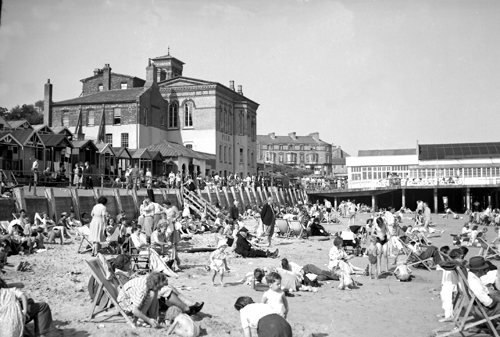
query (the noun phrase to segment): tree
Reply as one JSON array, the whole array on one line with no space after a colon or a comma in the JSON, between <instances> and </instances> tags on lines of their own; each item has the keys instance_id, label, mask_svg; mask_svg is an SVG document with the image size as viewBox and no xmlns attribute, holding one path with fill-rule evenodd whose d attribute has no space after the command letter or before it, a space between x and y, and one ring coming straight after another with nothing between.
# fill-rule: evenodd
<instances>
[{"instance_id":1,"label":"tree","mask_svg":"<svg viewBox=\"0 0 500 337\"><path fill-rule=\"evenodd\" d=\"M21 106L18 105L12 108L10 111L2 113L6 120L15 120L26 119L31 125L38 124L43 124L43 101L40 100L35 103L35 105L31 104L28 105L24 104Z\"/></svg>"}]
</instances>

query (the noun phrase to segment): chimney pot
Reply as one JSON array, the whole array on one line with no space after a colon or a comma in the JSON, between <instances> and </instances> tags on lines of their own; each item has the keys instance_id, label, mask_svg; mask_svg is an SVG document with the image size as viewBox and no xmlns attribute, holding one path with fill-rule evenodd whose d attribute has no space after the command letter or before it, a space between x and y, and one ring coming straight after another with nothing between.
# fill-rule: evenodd
<instances>
[{"instance_id":1,"label":"chimney pot","mask_svg":"<svg viewBox=\"0 0 500 337\"><path fill-rule=\"evenodd\" d=\"M231 88L234 92L235 88L234 86L234 82L232 79L230 82L229 88L230 86L230 90Z\"/></svg>"},{"instance_id":2,"label":"chimney pot","mask_svg":"<svg viewBox=\"0 0 500 337\"><path fill-rule=\"evenodd\" d=\"M47 79L47 83L50 83L50 79Z\"/></svg>"},{"instance_id":3,"label":"chimney pot","mask_svg":"<svg viewBox=\"0 0 500 337\"><path fill-rule=\"evenodd\" d=\"M238 88L237 92L242 95L243 95L242 89L242 85L238 85L237 88Z\"/></svg>"}]
</instances>

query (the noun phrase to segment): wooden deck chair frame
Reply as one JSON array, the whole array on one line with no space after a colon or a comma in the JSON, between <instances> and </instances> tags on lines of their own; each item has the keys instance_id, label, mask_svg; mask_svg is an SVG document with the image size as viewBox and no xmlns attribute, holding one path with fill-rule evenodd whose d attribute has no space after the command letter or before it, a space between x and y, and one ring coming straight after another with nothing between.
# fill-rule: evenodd
<instances>
[{"instance_id":1,"label":"wooden deck chair frame","mask_svg":"<svg viewBox=\"0 0 500 337\"><path fill-rule=\"evenodd\" d=\"M81 232L80 227L75 227L76 232L78 237L80 237L81 241L77 251L78 254L81 254L92 251L94 247L94 243L90 242L87 235ZM82 249L82 247L85 243L84 249ZM90 248L87 248L87 246L90 246Z\"/></svg>"},{"instance_id":2,"label":"wooden deck chair frame","mask_svg":"<svg viewBox=\"0 0 500 337\"><path fill-rule=\"evenodd\" d=\"M281 233L287 238L290 236L291 229L290 228L288 220L284 219L276 219L275 223Z\"/></svg>"},{"instance_id":3,"label":"wooden deck chair frame","mask_svg":"<svg viewBox=\"0 0 500 337\"><path fill-rule=\"evenodd\" d=\"M494 247L491 245L483 238L479 236L475 238L481 243L487 246L486 256L485 259L492 259L496 257L496 258L500 258L500 253L496 247ZM489 254L490 251L494 252L492 253L494 254Z\"/></svg>"},{"instance_id":4,"label":"wooden deck chair frame","mask_svg":"<svg viewBox=\"0 0 500 337\"><path fill-rule=\"evenodd\" d=\"M150 253L150 249L154 249L148 245L145 249L140 249L135 247L133 241L129 236L128 241L129 252L128 252L131 257L132 263L132 271L143 270L151 273ZM147 251L147 254L140 254L141 251ZM145 263L145 267L138 266L142 263Z\"/></svg>"},{"instance_id":5,"label":"wooden deck chair frame","mask_svg":"<svg viewBox=\"0 0 500 337\"><path fill-rule=\"evenodd\" d=\"M493 321L500 319L500 314L492 316L488 316L483 304L476 298L472 291L470 291L466 275L461 267L457 267L455 271L457 274L459 281L458 288L458 298L455 302L456 307L454 309L454 319L453 323L447 325L434 330L433 335L437 337L444 337L456 334L464 335L462 333L480 325L486 324L491 333L485 334L474 334L474 336L489 336L500 337ZM478 316L483 318L478 319Z\"/></svg>"},{"instance_id":6,"label":"wooden deck chair frame","mask_svg":"<svg viewBox=\"0 0 500 337\"><path fill-rule=\"evenodd\" d=\"M403 248L402 250L406 256L406 263L405 263L408 267L413 266L418 264L422 264L426 269L430 271L433 270L426 264L429 262L433 260L433 258L422 259L408 247L408 245L402 241L399 237L396 237L396 238L402 246ZM409 263L408 263L412 258L417 261Z\"/></svg>"},{"instance_id":7,"label":"wooden deck chair frame","mask_svg":"<svg viewBox=\"0 0 500 337\"><path fill-rule=\"evenodd\" d=\"M305 230L304 226L302 225L300 221L296 220L293 220L288 222L290 230L290 234L292 234L298 237L298 238L302 238L303 234Z\"/></svg>"},{"instance_id":8,"label":"wooden deck chair frame","mask_svg":"<svg viewBox=\"0 0 500 337\"><path fill-rule=\"evenodd\" d=\"M97 303L99 296L97 296L101 291L105 292L109 298L111 302L119 312L125 319L127 323L135 329L136 327L132 320L123 309L119 306L117 299L117 291L105 277L100 267L100 263L99 259L93 259L89 260L85 260L91 270L91 272L99 286L93 301L90 314L90 320L94 319L95 316L100 313L109 309L109 307L104 308L99 310L96 310Z\"/></svg>"}]
</instances>

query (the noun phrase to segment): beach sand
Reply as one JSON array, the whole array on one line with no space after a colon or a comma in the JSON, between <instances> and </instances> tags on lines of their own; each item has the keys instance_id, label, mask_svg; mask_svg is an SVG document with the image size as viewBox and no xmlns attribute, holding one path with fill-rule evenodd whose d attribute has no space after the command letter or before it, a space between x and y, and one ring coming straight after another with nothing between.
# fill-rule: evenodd
<instances>
[{"instance_id":1,"label":"beach sand","mask_svg":"<svg viewBox=\"0 0 500 337\"><path fill-rule=\"evenodd\" d=\"M442 313L439 295L441 272L412 268L415 278L409 283L398 282L393 276L374 281L365 276L354 277L363 284L357 290L343 291L336 289L337 281L323 282L317 293L307 292L297 292L294 297L288 298L290 309L288 318L295 336L343 336L347 337L394 336L420 337L429 335L431 331L439 326L436 315ZM120 315L116 315L104 320L100 316L89 322L91 304L87 289L90 272L84 260L90 258L89 253L77 254L78 241L74 238L64 245L47 245L48 250L28 256L13 256L8 259L13 267L6 267L3 277L8 283L19 283L24 286L22 290L37 301L45 301L51 305L55 324L60 329L48 336L164 336L165 328L156 329L144 328L131 329ZM242 332L238 313L233 306L237 296L250 296L257 302L261 300L262 294L238 282L246 273L258 267L277 267L283 257L300 265L312 264L325 269L328 262L328 253L333 241L300 240L295 238L276 238L271 249L279 248L279 259L253 259L237 258L230 250L229 266L232 271L225 277L226 287L211 286L210 273L205 270L210 253L180 253L182 271L178 279L170 279L170 283L195 300L206 302L202 312L192 317L200 325L203 336L241 336ZM434 214L433 221L438 229L446 229L445 233L431 240L435 246L452 245L450 233L459 233L465 220L444 219ZM215 245L215 235L200 235L185 245L203 246ZM32 267L33 272L17 272L14 267L21 261L28 261ZM334 232L346 229L348 219L342 219L342 224L324 225L329 231ZM358 267L366 267L368 258L356 257L351 261ZM356 220L356 224L364 225L368 215L362 213ZM403 225L412 225L411 214L404 217ZM477 254L479 248L472 248L467 258ZM495 234L490 226L489 240L493 238Z\"/></svg>"}]
</instances>

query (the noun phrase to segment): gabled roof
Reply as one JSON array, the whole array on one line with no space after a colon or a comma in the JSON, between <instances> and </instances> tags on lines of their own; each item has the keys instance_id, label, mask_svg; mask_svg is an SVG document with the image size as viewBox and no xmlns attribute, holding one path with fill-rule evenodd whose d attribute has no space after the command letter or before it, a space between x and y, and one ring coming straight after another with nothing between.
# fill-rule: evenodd
<instances>
[{"instance_id":1,"label":"gabled roof","mask_svg":"<svg viewBox=\"0 0 500 337\"><path fill-rule=\"evenodd\" d=\"M117 158L122 159L132 159L132 156L130 152L127 148L123 147L112 147L113 150Z\"/></svg>"},{"instance_id":2,"label":"gabled roof","mask_svg":"<svg viewBox=\"0 0 500 337\"><path fill-rule=\"evenodd\" d=\"M53 130L49 128L46 124L34 124L36 125L32 125L33 129L37 132L42 133L46 133L53 134L54 132Z\"/></svg>"},{"instance_id":3,"label":"gabled roof","mask_svg":"<svg viewBox=\"0 0 500 337\"><path fill-rule=\"evenodd\" d=\"M67 139L65 135L55 134L39 134L40 139L46 148L47 147L69 147L73 148L73 146L71 142Z\"/></svg>"},{"instance_id":4,"label":"gabled roof","mask_svg":"<svg viewBox=\"0 0 500 337\"><path fill-rule=\"evenodd\" d=\"M145 82L143 79L133 76L124 74L114 73L116 72L111 72L111 76L116 75L116 76L125 77L133 79L138 79ZM93 75L91 76L80 80L80 82L84 83L85 82L88 80L93 79L98 77L103 76L103 73L98 73L100 74Z\"/></svg>"},{"instance_id":5,"label":"gabled roof","mask_svg":"<svg viewBox=\"0 0 500 337\"><path fill-rule=\"evenodd\" d=\"M392 156L411 155L415 155L416 153L416 149L414 148L412 149L396 149L374 150L359 150L358 153L358 157L373 156Z\"/></svg>"},{"instance_id":6,"label":"gabled roof","mask_svg":"<svg viewBox=\"0 0 500 337\"><path fill-rule=\"evenodd\" d=\"M150 154L153 161L163 161L163 156L162 156L160 151L150 151L148 150Z\"/></svg>"},{"instance_id":7,"label":"gabled roof","mask_svg":"<svg viewBox=\"0 0 500 337\"><path fill-rule=\"evenodd\" d=\"M55 134L60 134L64 133L68 135L73 136L73 134L67 127L61 126L57 126L55 127L51 127L51 129L54 133Z\"/></svg>"},{"instance_id":8,"label":"gabled roof","mask_svg":"<svg viewBox=\"0 0 500 337\"><path fill-rule=\"evenodd\" d=\"M13 129L12 131L11 129L11 134L24 146L30 140L33 135L41 141L40 138L33 129Z\"/></svg>"},{"instance_id":9,"label":"gabled roof","mask_svg":"<svg viewBox=\"0 0 500 337\"><path fill-rule=\"evenodd\" d=\"M18 144L19 146L23 147L23 144L10 133L12 132L6 131L0 131L0 143L10 143L14 142Z\"/></svg>"},{"instance_id":10,"label":"gabled roof","mask_svg":"<svg viewBox=\"0 0 500 337\"><path fill-rule=\"evenodd\" d=\"M134 150L133 149L133 153L132 150L130 151L133 159L143 159L152 160L152 158L147 148L142 148Z\"/></svg>"},{"instance_id":11,"label":"gabled roof","mask_svg":"<svg viewBox=\"0 0 500 337\"><path fill-rule=\"evenodd\" d=\"M11 127L9 123L4 117L0 116L0 124L3 124L4 129L5 128L9 128Z\"/></svg>"},{"instance_id":12,"label":"gabled roof","mask_svg":"<svg viewBox=\"0 0 500 337\"><path fill-rule=\"evenodd\" d=\"M91 104L115 103L126 102L135 102L138 97L145 91L149 88L144 88L140 88L122 89L115 90L111 90L103 91L88 95L76 98L58 102L53 103L54 106L68 105Z\"/></svg>"},{"instance_id":13,"label":"gabled roof","mask_svg":"<svg viewBox=\"0 0 500 337\"><path fill-rule=\"evenodd\" d=\"M311 136L296 136L294 139L289 136L275 136L272 138L268 135L257 135L257 142L261 144L275 144L290 145L294 144L299 145L303 144L306 145L330 145L330 144L320 139L318 141ZM286 150L288 149L283 149Z\"/></svg>"},{"instance_id":14,"label":"gabled roof","mask_svg":"<svg viewBox=\"0 0 500 337\"><path fill-rule=\"evenodd\" d=\"M111 143L99 143L95 144L97 149L100 154L108 154L114 156L116 156L115 151L114 153L112 146L111 148Z\"/></svg>"},{"instance_id":15,"label":"gabled roof","mask_svg":"<svg viewBox=\"0 0 500 337\"><path fill-rule=\"evenodd\" d=\"M160 151L163 157L182 157L200 159L205 160L205 157L197 152L191 149L189 149L182 145L177 143L165 141L152 145L147 148L153 151Z\"/></svg>"},{"instance_id":16,"label":"gabled roof","mask_svg":"<svg viewBox=\"0 0 500 337\"><path fill-rule=\"evenodd\" d=\"M490 142L488 143L465 143L443 144L422 144L418 146L419 150L419 160L453 159L491 158L500 158L500 142Z\"/></svg>"},{"instance_id":17,"label":"gabled roof","mask_svg":"<svg viewBox=\"0 0 500 337\"><path fill-rule=\"evenodd\" d=\"M89 147L93 148L97 153L97 148L94 143L90 140L75 140L71 142L74 148L76 149L80 148Z\"/></svg>"},{"instance_id":18,"label":"gabled roof","mask_svg":"<svg viewBox=\"0 0 500 337\"><path fill-rule=\"evenodd\" d=\"M12 129L22 128L29 129L33 129L33 128L29 123L27 120L23 119L19 120L13 120L9 121L9 124Z\"/></svg>"}]
</instances>

